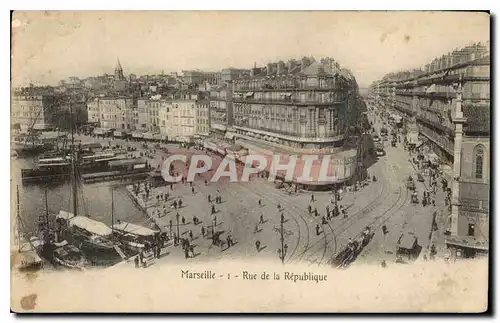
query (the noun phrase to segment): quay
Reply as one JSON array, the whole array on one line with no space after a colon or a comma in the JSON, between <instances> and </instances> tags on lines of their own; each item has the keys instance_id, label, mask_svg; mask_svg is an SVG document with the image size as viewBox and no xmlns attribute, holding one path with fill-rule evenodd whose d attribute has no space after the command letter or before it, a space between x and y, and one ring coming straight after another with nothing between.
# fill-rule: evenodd
<instances>
[{"instance_id":1,"label":"quay","mask_svg":"<svg viewBox=\"0 0 500 323\"><path fill-rule=\"evenodd\" d=\"M149 174L150 170L138 170L140 171L127 172L125 173L121 171L101 172L100 173L82 174L81 176L83 183L93 183L97 182L117 180L129 178L138 179L145 179Z\"/></svg>"}]
</instances>

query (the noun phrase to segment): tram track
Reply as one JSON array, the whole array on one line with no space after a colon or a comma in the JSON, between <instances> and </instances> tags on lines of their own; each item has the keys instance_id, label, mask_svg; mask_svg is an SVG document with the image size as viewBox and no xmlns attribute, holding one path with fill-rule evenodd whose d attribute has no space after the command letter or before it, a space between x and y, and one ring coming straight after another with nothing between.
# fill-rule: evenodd
<instances>
[{"instance_id":1,"label":"tram track","mask_svg":"<svg viewBox=\"0 0 500 323\"><path fill-rule=\"evenodd\" d=\"M288 256L287 262L290 262L290 260L296 252L299 247L302 238L301 229L299 222L295 216L289 211L286 208L284 211L291 216L295 223L297 227L297 242L293 250ZM248 186L237 183L241 188L250 192L269 203L274 205L278 204L275 199L269 197L269 191L265 194L261 193L256 190L252 189ZM309 228L307 222L301 214L297 212L294 213L298 213L300 220L304 223L307 228L305 238L305 248L307 248L310 242L310 237ZM270 193L274 195L276 193ZM281 198L280 196L280 200L282 200Z\"/></svg>"},{"instance_id":2,"label":"tram track","mask_svg":"<svg viewBox=\"0 0 500 323\"><path fill-rule=\"evenodd\" d=\"M295 213L299 214L302 219L306 219L302 215L306 211L301 209L303 208L294 202L287 200L289 198L285 196L279 196L279 194L271 192L272 195L277 196L283 201L286 201L287 204L293 208ZM328 248L328 244L327 235L325 231L326 230L322 230L322 239L317 240L313 245L317 245L320 241L324 241L323 251L322 256L319 262L320 263L322 262L326 254ZM297 259L293 259L294 254L289 256L289 262L297 262L303 260L305 253L312 248L308 244L301 253L300 252L296 258ZM316 224L322 225L321 222L316 219L313 215L312 218ZM305 222L309 236L310 227L309 224L306 220ZM328 223L331 231L334 232L329 223ZM333 246L336 248L336 245Z\"/></svg>"},{"instance_id":3,"label":"tram track","mask_svg":"<svg viewBox=\"0 0 500 323\"><path fill-rule=\"evenodd\" d=\"M337 242L337 238L340 234L344 232L355 223L361 219L362 217L375 209L383 203L390 194L390 185L384 185L384 188L378 196L366 206L365 206L360 210L352 214L349 218L338 225L337 227L333 228L329 222L328 225L331 231L332 238L329 241L327 236L325 239L325 243L330 243L332 240L334 243L334 249L333 254L335 255L337 252L338 243ZM335 232L336 229L347 223L351 224L341 232ZM304 253L317 245L321 241L317 241L317 242L310 246L302 252ZM384 189L387 189L387 194L384 195ZM324 254L321 261L321 263L324 258ZM388 182L384 183L387 184Z\"/></svg>"}]
</instances>

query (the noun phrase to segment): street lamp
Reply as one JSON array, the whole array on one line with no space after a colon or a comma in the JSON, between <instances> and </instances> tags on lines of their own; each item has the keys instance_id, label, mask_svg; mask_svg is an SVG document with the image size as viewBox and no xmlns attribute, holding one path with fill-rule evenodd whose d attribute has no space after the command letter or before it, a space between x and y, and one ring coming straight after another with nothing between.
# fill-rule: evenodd
<instances>
[{"instance_id":1,"label":"street lamp","mask_svg":"<svg viewBox=\"0 0 500 323\"><path fill-rule=\"evenodd\" d=\"M286 243L283 247L283 249L278 249L278 253L279 257L282 261L283 265L284 264L284 260L286 256L288 248L288 246Z\"/></svg>"},{"instance_id":2,"label":"street lamp","mask_svg":"<svg viewBox=\"0 0 500 323\"><path fill-rule=\"evenodd\" d=\"M284 243L284 237L286 233L286 235L293 234L289 231L284 230L284 218L283 214L282 214L280 222L280 227L278 228L274 228L274 230L278 232L280 235L281 248L278 251L279 258L281 259L283 265L286 255L287 255L288 245Z\"/></svg>"},{"instance_id":3,"label":"street lamp","mask_svg":"<svg viewBox=\"0 0 500 323\"><path fill-rule=\"evenodd\" d=\"M177 245L179 244L176 242L178 242L180 237L179 224L179 219L180 215L177 211L176 217L177 223L177 236L175 240L174 239L174 244Z\"/></svg>"}]
</instances>

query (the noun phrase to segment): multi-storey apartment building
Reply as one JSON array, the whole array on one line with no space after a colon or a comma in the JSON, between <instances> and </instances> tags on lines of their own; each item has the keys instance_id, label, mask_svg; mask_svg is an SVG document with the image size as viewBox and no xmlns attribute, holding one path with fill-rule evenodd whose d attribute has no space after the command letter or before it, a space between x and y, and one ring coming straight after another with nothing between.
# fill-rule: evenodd
<instances>
[{"instance_id":1,"label":"multi-storey apartment building","mask_svg":"<svg viewBox=\"0 0 500 323\"><path fill-rule=\"evenodd\" d=\"M42 89L26 88L28 89L19 89L13 93L11 110L12 118L12 124L24 131L28 131L31 129L42 129L53 126L55 125L58 111L61 104L59 96L54 95L53 91Z\"/></svg>"},{"instance_id":2,"label":"multi-storey apartment building","mask_svg":"<svg viewBox=\"0 0 500 323\"><path fill-rule=\"evenodd\" d=\"M197 135L209 136L210 130L210 101L206 99L196 101L196 127L195 131Z\"/></svg>"},{"instance_id":3,"label":"multi-storey apartment building","mask_svg":"<svg viewBox=\"0 0 500 323\"><path fill-rule=\"evenodd\" d=\"M88 122L90 123L99 124L100 122L99 100L98 98L97 98L90 100L87 104Z\"/></svg>"},{"instance_id":4,"label":"multi-storey apartment building","mask_svg":"<svg viewBox=\"0 0 500 323\"><path fill-rule=\"evenodd\" d=\"M23 131L28 131L31 129L39 129L54 128L69 129L71 122L77 126L87 122L86 96L77 92L69 94L65 93L58 93L54 88L48 87L30 87L17 89L13 92L12 101L12 123Z\"/></svg>"},{"instance_id":5,"label":"multi-storey apartment building","mask_svg":"<svg viewBox=\"0 0 500 323\"><path fill-rule=\"evenodd\" d=\"M301 62L291 61L287 64L280 62L268 65L264 72L249 78L235 81L233 102L234 126L240 133L253 132L265 137L271 137L272 141L285 147L319 149L343 146L347 127L356 121L356 104L357 86L352 75L346 70L342 69L330 59L326 59L316 62L304 57Z\"/></svg>"},{"instance_id":6,"label":"multi-storey apartment building","mask_svg":"<svg viewBox=\"0 0 500 323\"><path fill-rule=\"evenodd\" d=\"M100 97L96 99L97 101L99 113L99 125L101 128L121 130L135 130L138 124L137 105L137 99L130 97L110 96L112 97Z\"/></svg>"},{"instance_id":7,"label":"multi-storey apartment building","mask_svg":"<svg viewBox=\"0 0 500 323\"><path fill-rule=\"evenodd\" d=\"M228 85L227 83L219 86L210 91L209 96L210 130L210 134L215 137L220 138L224 138L228 126L232 125L233 119L233 96L232 85Z\"/></svg>"},{"instance_id":8,"label":"multi-storey apartment building","mask_svg":"<svg viewBox=\"0 0 500 323\"><path fill-rule=\"evenodd\" d=\"M452 185L452 209L449 226L451 235L447 241L450 248L466 256L471 256L479 252L484 252L488 250L489 206L490 107L490 57L489 44L475 44L442 56L427 64L423 70L389 74L374 86L373 90L376 98L382 106L392 109L407 119L415 119L419 132L434 152L440 156L443 162L453 166Z\"/></svg>"},{"instance_id":9,"label":"multi-storey apartment building","mask_svg":"<svg viewBox=\"0 0 500 323\"><path fill-rule=\"evenodd\" d=\"M266 153L285 152L289 154L315 154L320 156L327 155L331 158L330 168L335 176L334 182L319 182L318 177L319 166L313 163L311 180L299 182L311 188L327 187L344 182L352 178L358 170L358 151L357 140L348 140L348 128L356 123L358 117L357 106L360 101L358 97L358 89L355 79L349 71L341 68L333 59L327 58L318 61L305 57L299 61L291 60L286 63L282 61L268 64L263 68L253 68L248 76L233 81L230 85L233 90L229 99L224 99L225 105L223 109L213 105L211 97L211 129L221 125L223 131L225 125L228 129L225 135L226 139L233 140L256 153ZM295 176L293 182L299 183Z\"/></svg>"},{"instance_id":10,"label":"multi-storey apartment building","mask_svg":"<svg viewBox=\"0 0 500 323\"><path fill-rule=\"evenodd\" d=\"M160 121L160 134L164 136L168 136L169 139L181 142L190 142L196 133L196 100L180 98L181 99L163 100L162 99L159 111Z\"/></svg>"}]
</instances>

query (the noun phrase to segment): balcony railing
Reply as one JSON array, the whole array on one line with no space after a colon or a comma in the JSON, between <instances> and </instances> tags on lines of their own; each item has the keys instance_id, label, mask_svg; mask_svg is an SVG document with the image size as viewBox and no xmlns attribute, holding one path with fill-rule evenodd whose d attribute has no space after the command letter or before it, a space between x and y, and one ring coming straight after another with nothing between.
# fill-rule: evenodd
<instances>
[{"instance_id":1,"label":"balcony railing","mask_svg":"<svg viewBox=\"0 0 500 323\"><path fill-rule=\"evenodd\" d=\"M326 91L345 91L350 88L343 85L305 85L298 83L293 84L273 85L263 86L265 85L257 86L236 86L234 90L235 92L242 91L275 91L279 90L284 91L309 90Z\"/></svg>"},{"instance_id":2,"label":"balcony railing","mask_svg":"<svg viewBox=\"0 0 500 323\"><path fill-rule=\"evenodd\" d=\"M419 115L418 117L417 115L417 120L427 124L448 134L453 135L453 129L449 128L438 122L431 120L428 118Z\"/></svg>"},{"instance_id":3,"label":"balcony railing","mask_svg":"<svg viewBox=\"0 0 500 323\"><path fill-rule=\"evenodd\" d=\"M301 100L290 98L291 99L275 98L233 98L233 102L245 103L268 104L281 104L288 105L286 104L303 105L327 105L340 104L345 103L348 99L340 99L318 100Z\"/></svg>"},{"instance_id":4,"label":"balcony railing","mask_svg":"<svg viewBox=\"0 0 500 323\"><path fill-rule=\"evenodd\" d=\"M454 143L445 136L440 135L436 133L421 126L419 128L419 132L429 139L435 143L448 153L448 154L453 155L454 149Z\"/></svg>"},{"instance_id":5,"label":"balcony railing","mask_svg":"<svg viewBox=\"0 0 500 323\"><path fill-rule=\"evenodd\" d=\"M302 140L302 141L322 143L325 143L343 140L344 136L331 132L326 132L321 138L317 133L311 132L307 132L303 134L294 131L278 130L274 128L273 129L265 127L260 126L245 125L241 125L235 124L237 128L241 128L241 130L246 131L254 132L255 130L263 132L264 135L268 135L277 137L280 139L296 141L300 141L305 138L313 140Z\"/></svg>"},{"instance_id":6,"label":"balcony railing","mask_svg":"<svg viewBox=\"0 0 500 323\"><path fill-rule=\"evenodd\" d=\"M489 100L490 98L490 93L471 93L473 94L464 95L463 98L465 100Z\"/></svg>"}]
</instances>

